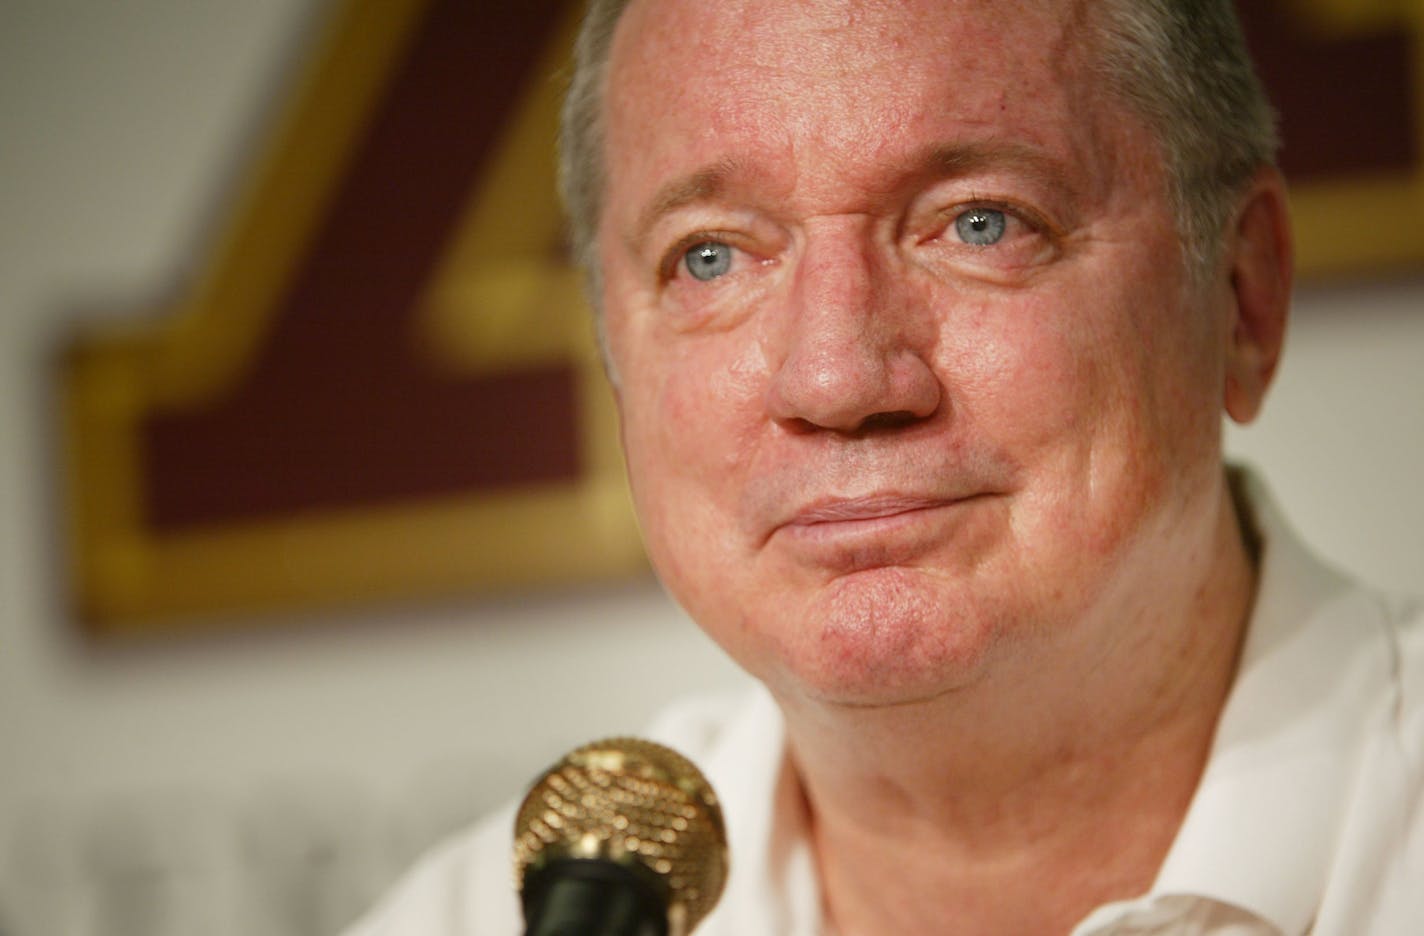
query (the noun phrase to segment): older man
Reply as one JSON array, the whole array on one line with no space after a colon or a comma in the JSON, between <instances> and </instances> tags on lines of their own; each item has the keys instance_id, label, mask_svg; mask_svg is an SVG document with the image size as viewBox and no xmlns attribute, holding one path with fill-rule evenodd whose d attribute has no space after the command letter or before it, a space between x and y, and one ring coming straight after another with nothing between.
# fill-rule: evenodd
<instances>
[{"instance_id":1,"label":"older man","mask_svg":"<svg viewBox=\"0 0 1424 936\"><path fill-rule=\"evenodd\" d=\"M1254 480L1222 467L1221 418L1253 419L1277 363L1290 293L1290 243L1271 120L1227 2L1175 0L638 0L594 3L566 116L566 186L578 244L593 276L635 499L653 562L672 595L768 692L734 712L693 707L674 713L658 731L704 764L723 797L732 836L733 881L704 933L982 934L1217 933L1408 934L1424 921L1424 803L1420 803L1424 637L1417 622L1345 583L1293 544ZM360 933L517 933L518 910L507 880L508 817L431 859Z\"/></svg>"}]
</instances>

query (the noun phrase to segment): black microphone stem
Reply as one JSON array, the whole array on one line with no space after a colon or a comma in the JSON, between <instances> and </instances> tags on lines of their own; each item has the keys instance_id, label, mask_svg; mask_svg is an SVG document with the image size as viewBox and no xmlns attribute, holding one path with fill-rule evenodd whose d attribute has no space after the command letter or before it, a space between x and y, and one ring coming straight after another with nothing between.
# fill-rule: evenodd
<instances>
[{"instance_id":1,"label":"black microphone stem","mask_svg":"<svg viewBox=\"0 0 1424 936\"><path fill-rule=\"evenodd\" d=\"M524 899L527 924L525 936L668 936L665 888L636 868L601 859L569 859L556 862L540 870L527 884Z\"/></svg>"}]
</instances>

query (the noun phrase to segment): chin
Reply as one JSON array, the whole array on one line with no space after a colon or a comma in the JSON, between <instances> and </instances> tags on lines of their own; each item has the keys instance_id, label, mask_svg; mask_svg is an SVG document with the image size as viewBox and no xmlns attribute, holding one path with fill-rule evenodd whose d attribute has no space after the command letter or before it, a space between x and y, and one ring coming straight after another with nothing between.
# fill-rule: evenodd
<instances>
[{"instance_id":1,"label":"chin","mask_svg":"<svg viewBox=\"0 0 1424 936\"><path fill-rule=\"evenodd\" d=\"M935 698L978 682L1001 635L991 616L964 612L972 605L955 596L941 578L911 569L889 567L863 571L840 577L807 605L794 621L783 622L779 648L781 673L767 681L786 683L786 689L822 702L863 707L913 704Z\"/></svg>"}]
</instances>

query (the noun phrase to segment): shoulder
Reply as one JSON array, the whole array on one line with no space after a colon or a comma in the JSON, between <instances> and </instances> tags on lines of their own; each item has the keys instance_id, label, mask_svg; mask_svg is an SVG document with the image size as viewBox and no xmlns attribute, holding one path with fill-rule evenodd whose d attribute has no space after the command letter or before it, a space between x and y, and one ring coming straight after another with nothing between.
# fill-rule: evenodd
<instances>
[{"instance_id":1,"label":"shoulder","mask_svg":"<svg viewBox=\"0 0 1424 936\"><path fill-rule=\"evenodd\" d=\"M1384 603L1387 636L1394 650L1399 698L1401 741L1417 764L1424 759L1424 603L1414 599L1386 599Z\"/></svg>"},{"instance_id":2,"label":"shoulder","mask_svg":"<svg viewBox=\"0 0 1424 936\"><path fill-rule=\"evenodd\" d=\"M370 914L344 936L515 936L523 932L522 912L513 886L512 845L514 818L518 803L513 802L424 856ZM644 736L673 748L701 766L718 765L717 774L735 770L738 757L730 752L741 745L733 736L770 731L780 723L766 719L766 708L775 706L759 693L742 691L687 698L668 707L650 724ZM715 786L718 778L707 770Z\"/></svg>"},{"instance_id":3,"label":"shoulder","mask_svg":"<svg viewBox=\"0 0 1424 936\"><path fill-rule=\"evenodd\" d=\"M1318 915L1319 933L1392 933L1412 931L1424 913L1424 892L1418 886L1424 878L1424 606L1413 600L1394 599L1360 588L1351 601L1362 638L1376 650L1369 656L1378 662L1366 671L1374 675L1369 716L1353 727L1358 756L1335 839L1330 882ZM1343 657L1335 664L1345 668L1351 661Z\"/></svg>"},{"instance_id":4,"label":"shoulder","mask_svg":"<svg viewBox=\"0 0 1424 936\"><path fill-rule=\"evenodd\" d=\"M511 842L515 804L510 804L425 855L366 917L346 932L345 936L515 936L522 932L522 914L512 887Z\"/></svg>"}]
</instances>

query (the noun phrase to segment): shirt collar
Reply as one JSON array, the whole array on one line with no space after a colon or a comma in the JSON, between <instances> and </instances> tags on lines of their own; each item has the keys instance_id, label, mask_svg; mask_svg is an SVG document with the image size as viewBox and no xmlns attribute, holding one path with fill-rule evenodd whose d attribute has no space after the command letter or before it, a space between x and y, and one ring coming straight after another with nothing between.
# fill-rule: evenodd
<instances>
[{"instance_id":1,"label":"shirt collar","mask_svg":"<svg viewBox=\"0 0 1424 936\"><path fill-rule=\"evenodd\" d=\"M1254 912L1288 935L1306 932L1324 884L1359 741L1358 728L1374 688L1387 676L1387 658L1360 636L1360 593L1312 555L1294 537L1259 479L1243 471L1237 478L1249 516L1260 535L1263 550L1256 604L1235 682L1223 712L1205 771L1181 828L1154 884L1151 896L1188 895L1207 898Z\"/></svg>"},{"instance_id":2,"label":"shirt collar","mask_svg":"<svg viewBox=\"0 0 1424 936\"><path fill-rule=\"evenodd\" d=\"M765 688L757 684L741 704L713 755L702 768L723 802L737 807L726 811L728 842L732 869L724 895L714 914L717 924L706 928L715 933L775 933L787 936L817 936L822 930L820 892L809 838L806 806L786 750L784 724L780 710Z\"/></svg>"}]
</instances>

